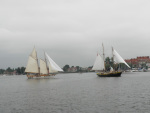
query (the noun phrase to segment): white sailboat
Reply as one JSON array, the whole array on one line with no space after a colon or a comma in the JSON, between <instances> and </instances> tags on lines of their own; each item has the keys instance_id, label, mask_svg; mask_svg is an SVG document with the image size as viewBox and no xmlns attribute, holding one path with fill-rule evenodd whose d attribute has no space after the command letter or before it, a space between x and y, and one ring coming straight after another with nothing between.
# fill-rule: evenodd
<instances>
[{"instance_id":1,"label":"white sailboat","mask_svg":"<svg viewBox=\"0 0 150 113\"><path fill-rule=\"evenodd\" d=\"M92 70L98 71L102 71L96 74L100 77L120 77L122 73L121 71L115 70L114 70L111 66L110 71L106 72L105 66L105 62L104 59L105 61L104 47L103 45L103 58L98 54L97 56L94 64ZM124 63L129 69L130 67L123 59L118 53L115 49L112 48L112 52L113 56L112 54L113 58L113 61L115 64Z\"/></svg>"},{"instance_id":2,"label":"white sailboat","mask_svg":"<svg viewBox=\"0 0 150 113\"><path fill-rule=\"evenodd\" d=\"M28 61L25 72L27 73L27 77L29 78L46 76L50 76L55 75L59 72L63 72L63 70L51 59L47 53L45 53L45 60L40 59L40 65L38 65L38 62L37 53L35 49L35 47L32 52L29 56Z\"/></svg>"}]
</instances>

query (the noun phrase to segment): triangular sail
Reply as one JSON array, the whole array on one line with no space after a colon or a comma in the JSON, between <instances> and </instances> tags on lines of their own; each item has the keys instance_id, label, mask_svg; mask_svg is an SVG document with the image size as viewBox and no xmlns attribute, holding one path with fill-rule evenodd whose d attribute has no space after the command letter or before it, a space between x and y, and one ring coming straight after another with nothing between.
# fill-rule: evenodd
<instances>
[{"instance_id":1,"label":"triangular sail","mask_svg":"<svg viewBox=\"0 0 150 113\"><path fill-rule=\"evenodd\" d=\"M130 67L124 60L117 52L117 51L113 49L113 51L114 59L115 63L123 63L129 67L130 69Z\"/></svg>"},{"instance_id":2,"label":"triangular sail","mask_svg":"<svg viewBox=\"0 0 150 113\"><path fill-rule=\"evenodd\" d=\"M45 54L48 59L49 69L49 73L57 72L60 71L64 71L51 59L47 53L45 53Z\"/></svg>"},{"instance_id":3,"label":"triangular sail","mask_svg":"<svg viewBox=\"0 0 150 113\"><path fill-rule=\"evenodd\" d=\"M44 60L40 59L40 74L48 74L47 65L46 67L46 62Z\"/></svg>"},{"instance_id":4,"label":"triangular sail","mask_svg":"<svg viewBox=\"0 0 150 113\"><path fill-rule=\"evenodd\" d=\"M57 73L59 71L57 70L56 69L52 67L50 63L48 63L49 67L49 73Z\"/></svg>"},{"instance_id":5,"label":"triangular sail","mask_svg":"<svg viewBox=\"0 0 150 113\"><path fill-rule=\"evenodd\" d=\"M34 73L39 73L38 65L37 60L30 56L29 56L27 65L25 71L25 72Z\"/></svg>"},{"instance_id":6,"label":"triangular sail","mask_svg":"<svg viewBox=\"0 0 150 113\"><path fill-rule=\"evenodd\" d=\"M97 56L94 64L92 70L104 70L105 69L104 65L104 61L102 57L98 54Z\"/></svg>"},{"instance_id":7,"label":"triangular sail","mask_svg":"<svg viewBox=\"0 0 150 113\"><path fill-rule=\"evenodd\" d=\"M35 59L37 59L37 53L35 49L35 46L30 56Z\"/></svg>"}]
</instances>

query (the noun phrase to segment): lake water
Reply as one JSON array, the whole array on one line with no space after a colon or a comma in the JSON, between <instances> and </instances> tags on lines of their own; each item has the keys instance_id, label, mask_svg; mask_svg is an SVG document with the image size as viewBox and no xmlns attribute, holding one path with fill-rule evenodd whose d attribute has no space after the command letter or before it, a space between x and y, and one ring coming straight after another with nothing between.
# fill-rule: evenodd
<instances>
[{"instance_id":1,"label":"lake water","mask_svg":"<svg viewBox=\"0 0 150 113\"><path fill-rule=\"evenodd\" d=\"M29 79L25 76L0 76L0 113L150 113L150 72L140 72L136 73L132 73L122 73L122 77L104 78L97 77L96 73L86 73L78 74L80 73L68 74L59 74L53 77L48 78L36 79Z\"/></svg>"}]
</instances>

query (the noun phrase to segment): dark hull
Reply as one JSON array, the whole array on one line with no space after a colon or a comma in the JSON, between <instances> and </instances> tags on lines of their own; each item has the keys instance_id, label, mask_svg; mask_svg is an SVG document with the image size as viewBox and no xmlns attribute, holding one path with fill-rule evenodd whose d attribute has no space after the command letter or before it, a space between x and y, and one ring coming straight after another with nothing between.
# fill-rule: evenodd
<instances>
[{"instance_id":1,"label":"dark hull","mask_svg":"<svg viewBox=\"0 0 150 113\"><path fill-rule=\"evenodd\" d=\"M121 77L122 72L106 72L102 73L98 73L96 74L100 77Z\"/></svg>"}]
</instances>

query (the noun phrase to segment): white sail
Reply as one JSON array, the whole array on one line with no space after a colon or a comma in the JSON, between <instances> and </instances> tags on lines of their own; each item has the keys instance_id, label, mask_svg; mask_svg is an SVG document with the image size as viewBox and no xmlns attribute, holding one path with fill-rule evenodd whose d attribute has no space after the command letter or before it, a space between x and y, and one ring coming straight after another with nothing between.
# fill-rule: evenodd
<instances>
[{"instance_id":1,"label":"white sail","mask_svg":"<svg viewBox=\"0 0 150 113\"><path fill-rule=\"evenodd\" d=\"M46 62L44 60L40 59L40 73L43 74L48 74L47 65L46 67Z\"/></svg>"},{"instance_id":2,"label":"white sail","mask_svg":"<svg viewBox=\"0 0 150 113\"><path fill-rule=\"evenodd\" d=\"M37 53L35 49L35 46L30 56L35 59L37 59Z\"/></svg>"},{"instance_id":3,"label":"white sail","mask_svg":"<svg viewBox=\"0 0 150 113\"><path fill-rule=\"evenodd\" d=\"M58 72L59 71L63 71L53 60L49 57L47 53L45 53L45 54L48 59L49 69L49 73Z\"/></svg>"},{"instance_id":4,"label":"white sail","mask_svg":"<svg viewBox=\"0 0 150 113\"><path fill-rule=\"evenodd\" d=\"M30 56L29 55L28 61L25 72L35 73L39 73L38 65L37 60Z\"/></svg>"},{"instance_id":5,"label":"white sail","mask_svg":"<svg viewBox=\"0 0 150 113\"><path fill-rule=\"evenodd\" d=\"M55 68L54 69L50 63L48 63L49 67L49 73L58 73L58 69L57 71Z\"/></svg>"},{"instance_id":6,"label":"white sail","mask_svg":"<svg viewBox=\"0 0 150 113\"><path fill-rule=\"evenodd\" d=\"M104 65L104 61L102 57L98 54L97 56L94 64L92 70L104 70L105 69Z\"/></svg>"},{"instance_id":7,"label":"white sail","mask_svg":"<svg viewBox=\"0 0 150 113\"><path fill-rule=\"evenodd\" d=\"M130 67L124 60L117 52L117 51L113 49L113 51L114 59L115 63L123 63L129 67L130 69Z\"/></svg>"}]
</instances>

